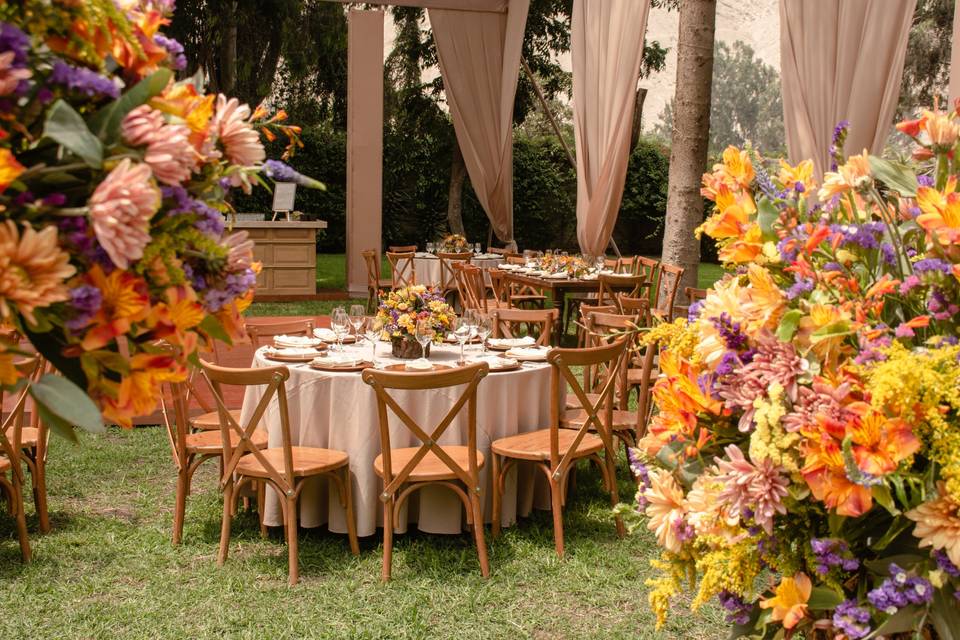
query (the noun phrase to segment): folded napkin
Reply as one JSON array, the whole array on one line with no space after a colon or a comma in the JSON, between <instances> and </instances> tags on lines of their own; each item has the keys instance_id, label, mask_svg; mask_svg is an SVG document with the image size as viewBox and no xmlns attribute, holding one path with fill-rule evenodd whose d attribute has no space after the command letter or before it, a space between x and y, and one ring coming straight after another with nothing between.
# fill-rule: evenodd
<instances>
[{"instance_id":1,"label":"folded napkin","mask_svg":"<svg viewBox=\"0 0 960 640\"><path fill-rule=\"evenodd\" d=\"M416 258L432 258L436 257L432 254L427 252L416 252L415 255Z\"/></svg>"},{"instance_id":2,"label":"folded napkin","mask_svg":"<svg viewBox=\"0 0 960 640\"><path fill-rule=\"evenodd\" d=\"M521 338L494 338L488 339L488 344L493 347L506 348L532 346L536 344L536 340L530 336L526 336Z\"/></svg>"},{"instance_id":3,"label":"folded napkin","mask_svg":"<svg viewBox=\"0 0 960 640\"><path fill-rule=\"evenodd\" d=\"M430 370L433 368L433 364L428 360L422 358L416 360L405 362L405 370L420 371Z\"/></svg>"},{"instance_id":4,"label":"folded napkin","mask_svg":"<svg viewBox=\"0 0 960 640\"><path fill-rule=\"evenodd\" d=\"M325 341L336 341L336 334L331 329L327 328L314 328L314 335L315 337Z\"/></svg>"},{"instance_id":5,"label":"folded napkin","mask_svg":"<svg viewBox=\"0 0 960 640\"><path fill-rule=\"evenodd\" d=\"M569 274L565 272L559 272L557 273L547 274L543 276L546 279L567 279L569 276Z\"/></svg>"},{"instance_id":6,"label":"folded napkin","mask_svg":"<svg viewBox=\"0 0 960 640\"><path fill-rule=\"evenodd\" d=\"M485 362L489 365L490 369L499 369L512 367L517 365L518 361L512 358L497 356L479 356L468 360L472 364Z\"/></svg>"},{"instance_id":7,"label":"folded napkin","mask_svg":"<svg viewBox=\"0 0 960 640\"><path fill-rule=\"evenodd\" d=\"M598 274L596 273L589 273L591 274L586 274L581 277L582 280L589 281L593 281L598 279Z\"/></svg>"},{"instance_id":8,"label":"folded napkin","mask_svg":"<svg viewBox=\"0 0 960 640\"><path fill-rule=\"evenodd\" d=\"M312 363L324 366L333 367L351 367L359 364L362 360L358 357L348 354L343 354L338 353L330 355L322 356L314 359Z\"/></svg>"},{"instance_id":9,"label":"folded napkin","mask_svg":"<svg viewBox=\"0 0 960 640\"><path fill-rule=\"evenodd\" d=\"M545 276L550 272L539 270L534 269L534 270L527 271L529 275L534 276L544 277Z\"/></svg>"},{"instance_id":10,"label":"folded napkin","mask_svg":"<svg viewBox=\"0 0 960 640\"><path fill-rule=\"evenodd\" d=\"M323 341L315 337L302 336L278 335L274 337L274 345L278 347L315 347Z\"/></svg>"},{"instance_id":11,"label":"folded napkin","mask_svg":"<svg viewBox=\"0 0 960 640\"><path fill-rule=\"evenodd\" d=\"M533 347L518 347L510 349L505 353L509 357L517 358L521 360L526 359L534 359L541 360L545 359L547 354L550 350L550 347L537 346Z\"/></svg>"},{"instance_id":12,"label":"folded napkin","mask_svg":"<svg viewBox=\"0 0 960 640\"><path fill-rule=\"evenodd\" d=\"M264 353L269 356L283 356L294 357L310 355L314 355L318 352L315 348L297 347L284 347L280 348L268 346L264 348Z\"/></svg>"},{"instance_id":13,"label":"folded napkin","mask_svg":"<svg viewBox=\"0 0 960 640\"><path fill-rule=\"evenodd\" d=\"M523 267L519 265L508 263L502 263L498 268L505 271L513 271L522 269Z\"/></svg>"}]
</instances>

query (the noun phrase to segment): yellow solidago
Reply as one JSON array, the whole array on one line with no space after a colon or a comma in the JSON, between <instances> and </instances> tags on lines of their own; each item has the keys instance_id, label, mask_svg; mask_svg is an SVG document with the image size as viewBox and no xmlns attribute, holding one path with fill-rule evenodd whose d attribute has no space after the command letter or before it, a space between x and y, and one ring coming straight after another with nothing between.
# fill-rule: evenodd
<instances>
[{"instance_id":1,"label":"yellow solidago","mask_svg":"<svg viewBox=\"0 0 960 640\"><path fill-rule=\"evenodd\" d=\"M957 383L960 378L960 346L945 346L940 348L911 351L901 344L896 342L884 350L888 360L861 367L860 371L874 407L900 417L912 425L914 434L921 438L929 449L927 455L942 466L942 476L946 479L947 494L960 501L960 428L953 423L960 412L960 388Z\"/></svg>"},{"instance_id":2,"label":"yellow solidago","mask_svg":"<svg viewBox=\"0 0 960 640\"><path fill-rule=\"evenodd\" d=\"M690 323L686 318L677 318L671 323L662 323L652 328L641 337L640 341L641 345L659 344L662 349L667 349L692 363L696 363L698 359L695 353L695 348L699 338L698 323Z\"/></svg>"},{"instance_id":3,"label":"yellow solidago","mask_svg":"<svg viewBox=\"0 0 960 640\"><path fill-rule=\"evenodd\" d=\"M773 383L768 390L769 399L757 398L754 402L755 413L754 418L756 426L750 438L749 451L750 459L756 464L768 458L791 473L798 473L800 468L796 448L801 438L800 433L789 433L785 431L780 422L786 411L782 401L784 389L779 383Z\"/></svg>"},{"instance_id":4,"label":"yellow solidago","mask_svg":"<svg viewBox=\"0 0 960 640\"><path fill-rule=\"evenodd\" d=\"M721 537L708 536L697 538L697 547L704 546L707 550L696 558L696 569L701 576L699 589L690 607L695 610L724 590L743 595L750 592L756 578L761 571L760 556L756 539L744 536L739 542L733 544Z\"/></svg>"},{"instance_id":5,"label":"yellow solidago","mask_svg":"<svg viewBox=\"0 0 960 640\"><path fill-rule=\"evenodd\" d=\"M648 597L648 601L656 616L657 621L656 628L660 629L666 621L670 608L670 600L675 596L683 591L685 581L692 581L692 567L677 556L668 552L663 552L660 560L650 560L651 566L661 572L659 577L646 580L645 585L651 588Z\"/></svg>"}]
</instances>

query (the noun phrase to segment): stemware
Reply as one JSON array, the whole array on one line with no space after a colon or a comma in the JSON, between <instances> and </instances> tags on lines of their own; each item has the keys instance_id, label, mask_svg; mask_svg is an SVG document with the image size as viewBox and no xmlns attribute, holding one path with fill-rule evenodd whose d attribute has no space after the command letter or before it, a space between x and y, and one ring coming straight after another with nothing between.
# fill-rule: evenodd
<instances>
[{"instance_id":1,"label":"stemware","mask_svg":"<svg viewBox=\"0 0 960 640\"><path fill-rule=\"evenodd\" d=\"M480 242L476 242L473 246L473 253L477 256L479 256L482 252L481 244Z\"/></svg>"},{"instance_id":2,"label":"stemware","mask_svg":"<svg viewBox=\"0 0 960 640\"><path fill-rule=\"evenodd\" d=\"M478 314L477 332L481 338L482 352L484 355L486 354L487 340L492 331L492 321L490 316L486 314Z\"/></svg>"},{"instance_id":3,"label":"stemware","mask_svg":"<svg viewBox=\"0 0 960 640\"><path fill-rule=\"evenodd\" d=\"M432 254L434 253L435 247L434 243L432 242L427 242L426 245L426 252Z\"/></svg>"},{"instance_id":4,"label":"stemware","mask_svg":"<svg viewBox=\"0 0 960 640\"><path fill-rule=\"evenodd\" d=\"M471 333L471 327L461 318L451 318L451 328L453 331L454 336L460 345L460 356L458 364L462 365L466 363L464 352L465 344L470 337Z\"/></svg>"},{"instance_id":5,"label":"stemware","mask_svg":"<svg viewBox=\"0 0 960 640\"><path fill-rule=\"evenodd\" d=\"M461 319L461 322L469 328L469 340L477 336L478 317L478 312L472 309L468 309L463 312Z\"/></svg>"},{"instance_id":6,"label":"stemware","mask_svg":"<svg viewBox=\"0 0 960 640\"><path fill-rule=\"evenodd\" d=\"M602 272L605 267L605 256L601 255L597 255L595 263L595 268L597 272Z\"/></svg>"},{"instance_id":7,"label":"stemware","mask_svg":"<svg viewBox=\"0 0 960 640\"><path fill-rule=\"evenodd\" d=\"M350 323L354 329L354 334L358 340L360 336L360 330L363 325L366 311L364 305L355 304L350 306L349 313Z\"/></svg>"},{"instance_id":8,"label":"stemware","mask_svg":"<svg viewBox=\"0 0 960 640\"><path fill-rule=\"evenodd\" d=\"M432 340L435 334L431 319L425 318L417 321L415 332L415 338L421 347L422 355L422 359L426 360L426 347Z\"/></svg>"},{"instance_id":9,"label":"stemware","mask_svg":"<svg viewBox=\"0 0 960 640\"><path fill-rule=\"evenodd\" d=\"M371 363L376 364L376 351L377 343L383 331L383 318L376 316L369 316L365 318L363 325L364 329L363 337L371 344Z\"/></svg>"},{"instance_id":10,"label":"stemware","mask_svg":"<svg viewBox=\"0 0 960 640\"><path fill-rule=\"evenodd\" d=\"M343 345L342 341L344 336L349 333L350 318L342 307L336 307L331 314L331 328L335 335L337 342L338 352L343 352Z\"/></svg>"}]
</instances>

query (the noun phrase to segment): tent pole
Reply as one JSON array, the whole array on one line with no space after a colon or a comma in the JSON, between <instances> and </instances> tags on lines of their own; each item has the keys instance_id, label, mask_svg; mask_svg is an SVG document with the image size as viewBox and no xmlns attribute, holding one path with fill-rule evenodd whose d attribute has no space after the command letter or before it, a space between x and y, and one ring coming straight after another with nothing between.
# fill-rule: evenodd
<instances>
[{"instance_id":1,"label":"tent pole","mask_svg":"<svg viewBox=\"0 0 960 640\"><path fill-rule=\"evenodd\" d=\"M572 167L576 170L577 167L575 158L562 134L559 123L551 111L544 94L532 71L525 60L521 58L521 65L532 84L539 101L542 110L547 117L565 152Z\"/></svg>"}]
</instances>

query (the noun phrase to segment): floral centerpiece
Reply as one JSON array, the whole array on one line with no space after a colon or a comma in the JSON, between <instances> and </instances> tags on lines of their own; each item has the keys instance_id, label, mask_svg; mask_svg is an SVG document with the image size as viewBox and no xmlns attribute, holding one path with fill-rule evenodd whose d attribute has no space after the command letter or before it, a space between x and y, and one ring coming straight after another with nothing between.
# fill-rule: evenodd
<instances>
[{"instance_id":1,"label":"floral centerpiece","mask_svg":"<svg viewBox=\"0 0 960 640\"><path fill-rule=\"evenodd\" d=\"M540 269L551 274L565 273L572 278L578 278L591 272L591 267L581 256L577 255L572 256L553 253L540 258Z\"/></svg>"},{"instance_id":2,"label":"floral centerpiece","mask_svg":"<svg viewBox=\"0 0 960 640\"><path fill-rule=\"evenodd\" d=\"M441 252L458 253L469 251L471 247L464 236L459 234L449 234L443 238L439 244L439 249Z\"/></svg>"},{"instance_id":3,"label":"floral centerpiece","mask_svg":"<svg viewBox=\"0 0 960 640\"><path fill-rule=\"evenodd\" d=\"M422 285L415 285L386 293L381 298L376 317L383 323L384 331L391 341L394 356L400 358L415 358L429 355L429 344L422 354L421 349L414 337L418 321L428 319L434 332L433 341L438 343L443 341L451 327L452 319L456 317L454 311L437 290L428 288Z\"/></svg>"},{"instance_id":4,"label":"floral centerpiece","mask_svg":"<svg viewBox=\"0 0 960 640\"><path fill-rule=\"evenodd\" d=\"M660 576L648 582L650 603L663 623L674 595L692 588L694 608L716 597L735 626L734 637L866 638L911 633L910 637L960 638L960 350L957 335L960 306L960 197L956 186L958 113L933 111L897 126L917 143L914 167L866 154L843 157L844 124L835 131L834 165L817 185L812 162L767 164L755 152L730 148L703 181L703 192L716 206L701 230L719 242L721 258L733 272L716 284L685 318L653 329L644 340L661 346L660 375L653 389L655 411L647 434L632 453L632 464L641 481L637 509L661 546Z\"/></svg>"},{"instance_id":5,"label":"floral centerpiece","mask_svg":"<svg viewBox=\"0 0 960 640\"><path fill-rule=\"evenodd\" d=\"M156 408L161 382L183 380L198 351L215 339L232 340L244 335L242 313L251 301L258 265L252 260L252 244L243 233L231 233L226 224L227 194L236 187L248 193L268 172L293 173L284 163L267 160L260 136L288 135L294 147L299 129L281 124L284 115L251 108L225 96L203 93L202 76L176 81L174 71L185 67L182 46L159 31L169 20L170 0L55 2L26 0L0 4L0 289L0 321L26 339L63 374L46 376L30 386L42 416L53 428L72 436L71 425L100 428L101 417L124 426ZM9 388L20 383L13 361L20 353L12 339L0 342L0 383Z\"/></svg>"}]
</instances>

